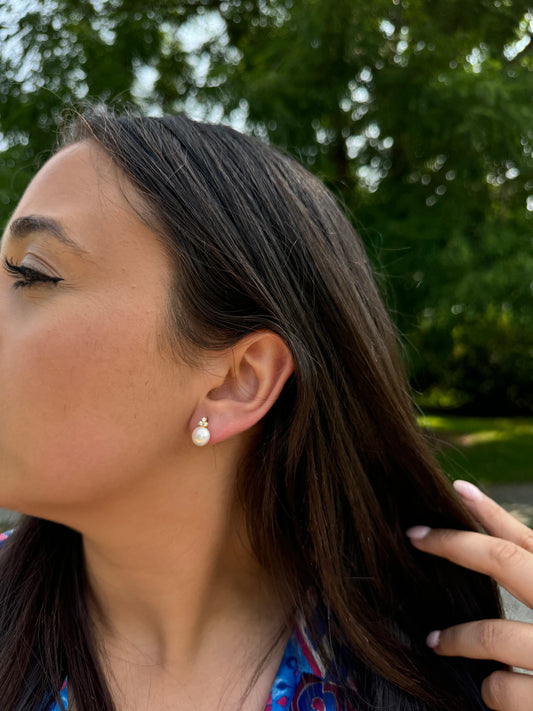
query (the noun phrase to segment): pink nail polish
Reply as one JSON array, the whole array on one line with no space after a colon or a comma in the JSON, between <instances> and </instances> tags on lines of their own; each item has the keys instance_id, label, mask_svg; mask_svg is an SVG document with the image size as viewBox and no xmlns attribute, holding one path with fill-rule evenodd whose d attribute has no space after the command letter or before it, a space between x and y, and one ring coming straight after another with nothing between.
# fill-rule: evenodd
<instances>
[{"instance_id":1,"label":"pink nail polish","mask_svg":"<svg viewBox=\"0 0 533 711\"><path fill-rule=\"evenodd\" d=\"M410 528L406 531L406 535L413 540L420 540L424 538L428 535L431 530L431 528L427 526L422 526L418 525L420 526L415 526Z\"/></svg>"},{"instance_id":2,"label":"pink nail polish","mask_svg":"<svg viewBox=\"0 0 533 711\"><path fill-rule=\"evenodd\" d=\"M441 631L439 630L435 630L431 632L430 632L426 639L426 645L433 649L438 646L440 639Z\"/></svg>"},{"instance_id":3,"label":"pink nail polish","mask_svg":"<svg viewBox=\"0 0 533 711\"><path fill-rule=\"evenodd\" d=\"M467 500L472 501L477 501L481 499L482 493L476 486L469 482L462 480L457 480L453 482L454 488L461 497Z\"/></svg>"}]
</instances>

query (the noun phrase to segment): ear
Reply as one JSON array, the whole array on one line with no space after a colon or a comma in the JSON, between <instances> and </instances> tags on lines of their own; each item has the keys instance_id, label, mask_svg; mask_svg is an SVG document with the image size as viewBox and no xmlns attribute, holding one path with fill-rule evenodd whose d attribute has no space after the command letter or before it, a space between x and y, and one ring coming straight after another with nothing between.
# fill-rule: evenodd
<instances>
[{"instance_id":1,"label":"ear","mask_svg":"<svg viewBox=\"0 0 533 711\"><path fill-rule=\"evenodd\" d=\"M222 362L217 363L218 367L222 366L224 374L223 382L210 390L198 405L190 422L190 431L194 429L202 417L207 417L209 422L210 444L215 444L252 427L265 415L275 402L294 368L292 356L287 346L281 338L272 332L264 330L255 332L243 338L235 346L220 354Z\"/></svg>"}]
</instances>

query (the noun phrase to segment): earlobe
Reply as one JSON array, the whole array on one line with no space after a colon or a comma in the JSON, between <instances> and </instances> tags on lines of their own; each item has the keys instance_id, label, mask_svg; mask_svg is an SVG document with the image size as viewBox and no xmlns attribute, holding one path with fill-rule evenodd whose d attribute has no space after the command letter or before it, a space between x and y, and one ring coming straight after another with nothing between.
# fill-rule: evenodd
<instances>
[{"instance_id":1,"label":"earlobe","mask_svg":"<svg viewBox=\"0 0 533 711\"><path fill-rule=\"evenodd\" d=\"M195 412L194 424L209 413L209 430L211 443L217 443L249 429L262 419L277 399L294 369L293 360L288 347L280 337L269 331L259 331L247 336L221 356L224 360L226 374L222 383L209 391Z\"/></svg>"}]
</instances>

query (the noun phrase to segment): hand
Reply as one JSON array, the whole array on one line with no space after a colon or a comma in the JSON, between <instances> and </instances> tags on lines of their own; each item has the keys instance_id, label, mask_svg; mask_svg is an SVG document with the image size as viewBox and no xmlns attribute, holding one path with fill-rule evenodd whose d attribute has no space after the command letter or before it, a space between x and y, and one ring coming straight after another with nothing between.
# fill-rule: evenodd
<instances>
[{"instance_id":1,"label":"hand","mask_svg":"<svg viewBox=\"0 0 533 711\"><path fill-rule=\"evenodd\" d=\"M533 531L518 521L471 483L456 480L454 486L468 509L490 535L473 532L443 529L431 529L425 526L416 526L406 531L413 544L419 550L440 556L460 565L490 576L528 607L533 608ZM439 655L495 660L507 665L533 671L533 625L523 622L496 619L476 621L457 625L441 631L435 630L428 635L427 644ZM533 676L524 673L499 670L487 677L482 684L482 698L488 707L497 711L530 711L533 707Z\"/></svg>"}]
</instances>

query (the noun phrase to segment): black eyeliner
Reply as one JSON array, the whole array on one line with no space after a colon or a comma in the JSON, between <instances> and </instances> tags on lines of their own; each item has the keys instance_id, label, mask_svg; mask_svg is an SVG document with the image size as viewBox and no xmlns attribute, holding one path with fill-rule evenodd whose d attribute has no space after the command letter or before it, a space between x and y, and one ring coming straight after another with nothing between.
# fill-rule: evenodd
<instances>
[{"instance_id":1,"label":"black eyeliner","mask_svg":"<svg viewBox=\"0 0 533 711\"><path fill-rule=\"evenodd\" d=\"M14 288L17 288L31 286L36 283L51 283L56 284L64 279L57 277L53 277L28 267L15 264L6 257L4 260L4 269L11 275L21 275L28 281L18 281L13 284Z\"/></svg>"}]
</instances>

